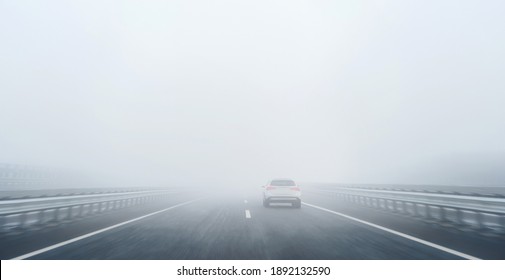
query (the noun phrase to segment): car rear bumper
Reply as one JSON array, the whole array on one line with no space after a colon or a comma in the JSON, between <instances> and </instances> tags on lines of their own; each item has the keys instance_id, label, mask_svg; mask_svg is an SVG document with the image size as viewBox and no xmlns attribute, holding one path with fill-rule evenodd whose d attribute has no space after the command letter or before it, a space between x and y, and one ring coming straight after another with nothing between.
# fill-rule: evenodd
<instances>
[{"instance_id":1,"label":"car rear bumper","mask_svg":"<svg viewBox=\"0 0 505 280\"><path fill-rule=\"evenodd\" d=\"M286 202L301 201L301 199L300 197L290 196L271 196L269 197L265 197L265 200L272 202L276 201L277 202Z\"/></svg>"}]
</instances>

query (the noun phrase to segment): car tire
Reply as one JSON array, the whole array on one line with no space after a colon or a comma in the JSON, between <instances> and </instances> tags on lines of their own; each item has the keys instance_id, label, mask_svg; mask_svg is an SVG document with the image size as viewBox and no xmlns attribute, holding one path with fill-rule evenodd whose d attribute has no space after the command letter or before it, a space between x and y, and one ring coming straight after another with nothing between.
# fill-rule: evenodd
<instances>
[{"instance_id":1,"label":"car tire","mask_svg":"<svg viewBox=\"0 0 505 280\"><path fill-rule=\"evenodd\" d=\"M298 209L301 208L301 201L299 200L297 201L292 203L292 205L293 207Z\"/></svg>"},{"instance_id":2,"label":"car tire","mask_svg":"<svg viewBox=\"0 0 505 280\"><path fill-rule=\"evenodd\" d=\"M269 203L268 200L264 199L263 202L263 206L265 207L269 207Z\"/></svg>"}]
</instances>

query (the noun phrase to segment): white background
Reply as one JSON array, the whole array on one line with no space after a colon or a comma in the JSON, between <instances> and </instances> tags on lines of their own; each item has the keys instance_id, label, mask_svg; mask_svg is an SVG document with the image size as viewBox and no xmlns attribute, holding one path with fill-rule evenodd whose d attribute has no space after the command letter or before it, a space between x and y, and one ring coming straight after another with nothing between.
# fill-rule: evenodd
<instances>
[{"instance_id":1,"label":"white background","mask_svg":"<svg viewBox=\"0 0 505 280\"><path fill-rule=\"evenodd\" d=\"M96 279L148 280L169 279L284 279L384 279L392 280L397 279L427 280L425 279L456 279L460 280L491 279L499 279L503 277L502 269L505 265L505 261L323 261L292 260L274 261L269 260L255 261L246 260L238 261L131 261L2 261L2 268L1 272L2 280L27 279L73 280ZM183 266L190 268L194 267L211 268L228 268L234 266L239 269L246 268L258 268L268 271L260 276L177 276L177 270ZM271 266L329 266L332 273L328 276L269 276Z\"/></svg>"}]
</instances>

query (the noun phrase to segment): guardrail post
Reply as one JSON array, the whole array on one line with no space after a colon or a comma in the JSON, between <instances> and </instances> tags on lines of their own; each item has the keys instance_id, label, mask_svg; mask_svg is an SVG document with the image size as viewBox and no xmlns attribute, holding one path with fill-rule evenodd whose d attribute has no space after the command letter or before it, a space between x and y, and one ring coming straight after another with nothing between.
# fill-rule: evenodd
<instances>
[{"instance_id":1,"label":"guardrail post","mask_svg":"<svg viewBox=\"0 0 505 280\"><path fill-rule=\"evenodd\" d=\"M426 205L426 215L428 220L434 220L435 218L434 216L433 218L432 211L433 207L431 205L427 204Z\"/></svg>"},{"instance_id":2,"label":"guardrail post","mask_svg":"<svg viewBox=\"0 0 505 280\"><path fill-rule=\"evenodd\" d=\"M45 214L44 215L45 210L42 210L38 212L38 215L36 224L42 224Z\"/></svg>"},{"instance_id":3,"label":"guardrail post","mask_svg":"<svg viewBox=\"0 0 505 280\"><path fill-rule=\"evenodd\" d=\"M402 201L394 200L394 212L401 213L403 212L403 203Z\"/></svg>"},{"instance_id":4,"label":"guardrail post","mask_svg":"<svg viewBox=\"0 0 505 280\"><path fill-rule=\"evenodd\" d=\"M462 210L458 208L457 210L456 208L457 214L456 212L457 216L457 223L458 225L462 225L464 224L463 219L463 215Z\"/></svg>"},{"instance_id":5,"label":"guardrail post","mask_svg":"<svg viewBox=\"0 0 505 280\"><path fill-rule=\"evenodd\" d=\"M79 204L79 209L77 215L78 217L82 217L84 212L84 206L82 203L80 206Z\"/></svg>"},{"instance_id":6,"label":"guardrail post","mask_svg":"<svg viewBox=\"0 0 505 280\"><path fill-rule=\"evenodd\" d=\"M417 217L419 216L418 209L418 205L417 203L413 203L413 215Z\"/></svg>"},{"instance_id":7,"label":"guardrail post","mask_svg":"<svg viewBox=\"0 0 505 280\"><path fill-rule=\"evenodd\" d=\"M55 219L53 220L58 221L60 220L60 208L55 208L54 213L54 217Z\"/></svg>"},{"instance_id":8,"label":"guardrail post","mask_svg":"<svg viewBox=\"0 0 505 280\"><path fill-rule=\"evenodd\" d=\"M445 222L447 221L446 216L446 212L444 207L439 207L440 215L440 220L441 222Z\"/></svg>"},{"instance_id":9,"label":"guardrail post","mask_svg":"<svg viewBox=\"0 0 505 280\"><path fill-rule=\"evenodd\" d=\"M417 214L421 217L428 219L430 218L429 216L428 209L428 205L424 204L418 204L416 208L417 210ZM420 208L422 209L419 209Z\"/></svg>"},{"instance_id":10,"label":"guardrail post","mask_svg":"<svg viewBox=\"0 0 505 280\"><path fill-rule=\"evenodd\" d=\"M19 218L20 224L19 222L20 226L21 227L25 226L25 224L27 220L27 213L21 213Z\"/></svg>"},{"instance_id":11,"label":"guardrail post","mask_svg":"<svg viewBox=\"0 0 505 280\"><path fill-rule=\"evenodd\" d=\"M478 212L476 212L476 217L477 227L480 229L484 228L483 217L482 213Z\"/></svg>"},{"instance_id":12,"label":"guardrail post","mask_svg":"<svg viewBox=\"0 0 505 280\"><path fill-rule=\"evenodd\" d=\"M500 231L503 233L505 233L505 215L500 215L499 218Z\"/></svg>"}]
</instances>

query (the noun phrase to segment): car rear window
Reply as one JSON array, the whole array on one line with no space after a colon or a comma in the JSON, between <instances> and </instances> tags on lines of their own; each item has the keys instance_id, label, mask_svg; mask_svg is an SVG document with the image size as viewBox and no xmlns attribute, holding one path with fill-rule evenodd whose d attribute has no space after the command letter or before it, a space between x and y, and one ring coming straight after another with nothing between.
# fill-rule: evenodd
<instances>
[{"instance_id":1,"label":"car rear window","mask_svg":"<svg viewBox=\"0 0 505 280\"><path fill-rule=\"evenodd\" d=\"M271 183L272 186L294 186L296 185L294 181L290 180L273 180Z\"/></svg>"}]
</instances>

